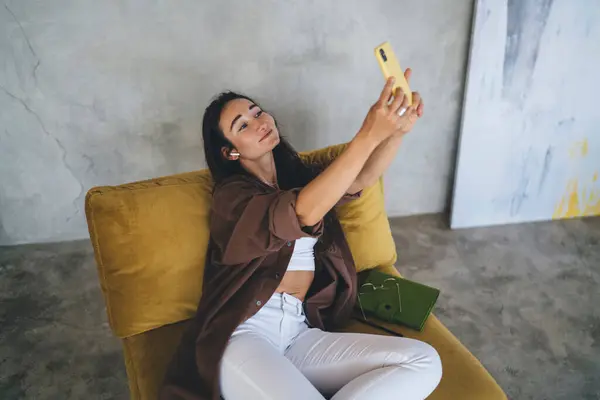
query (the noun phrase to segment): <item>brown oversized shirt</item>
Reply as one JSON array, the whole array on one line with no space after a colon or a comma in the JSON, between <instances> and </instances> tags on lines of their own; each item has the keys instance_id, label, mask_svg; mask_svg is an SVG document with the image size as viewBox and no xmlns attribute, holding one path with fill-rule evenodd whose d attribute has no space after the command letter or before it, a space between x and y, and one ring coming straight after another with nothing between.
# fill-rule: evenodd
<instances>
[{"instance_id":1,"label":"brown oversized shirt","mask_svg":"<svg viewBox=\"0 0 600 400\"><path fill-rule=\"evenodd\" d=\"M297 239L308 236L321 237L325 228L331 237L328 247L320 239L315 246L315 277L304 303L305 314L311 326L329 330L344 323L350 316L356 297L357 283L355 266L341 227L336 219L325 227L322 219L316 226L302 228L295 211L296 200L300 189L278 190L251 176L237 175L226 180L215 188L211 212L210 237L206 261L202 296L196 314L184 336L168 369L160 394L160 399L215 400L220 398L219 379L219 365L230 336L238 325L256 313L272 296L286 271ZM360 196L359 194L344 196L338 204Z\"/></svg>"}]
</instances>

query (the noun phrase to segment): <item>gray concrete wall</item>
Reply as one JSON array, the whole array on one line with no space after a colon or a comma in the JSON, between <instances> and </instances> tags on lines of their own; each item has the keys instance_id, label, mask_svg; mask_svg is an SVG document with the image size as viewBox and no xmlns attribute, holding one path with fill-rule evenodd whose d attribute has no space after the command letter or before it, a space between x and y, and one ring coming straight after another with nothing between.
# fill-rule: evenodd
<instances>
[{"instance_id":1,"label":"gray concrete wall","mask_svg":"<svg viewBox=\"0 0 600 400\"><path fill-rule=\"evenodd\" d=\"M280 120L283 132L300 151L347 141L356 133L369 106L376 98L384 81L373 56L373 47L390 39L403 65L414 67L413 88L422 92L426 103L426 117L406 140L386 178L387 209L391 216L442 211L446 206L453 167L473 4L471 0L375 1L209 1L124 1L58 0L50 2L9 0L0 9L0 224L0 244L67 240L87 236L83 207L85 192L92 186L118 183L204 168L200 129L203 110L212 96L226 88L241 91L255 97Z\"/></svg>"}]
</instances>

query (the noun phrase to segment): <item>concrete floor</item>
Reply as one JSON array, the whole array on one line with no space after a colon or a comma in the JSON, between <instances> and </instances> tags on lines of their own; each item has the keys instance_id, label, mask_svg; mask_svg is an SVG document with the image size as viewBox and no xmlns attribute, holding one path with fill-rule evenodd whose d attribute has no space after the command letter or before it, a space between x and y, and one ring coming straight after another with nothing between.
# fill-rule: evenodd
<instances>
[{"instance_id":1,"label":"concrete floor","mask_svg":"<svg viewBox=\"0 0 600 400\"><path fill-rule=\"evenodd\" d=\"M447 229L442 216L422 216L392 220L392 227L399 253L399 270L408 277L440 288L442 292L435 313L484 364L512 399L600 399L600 218L451 231ZM88 241L0 248L0 399L127 399L126 380L119 341L111 335L104 311L91 247Z\"/></svg>"}]
</instances>

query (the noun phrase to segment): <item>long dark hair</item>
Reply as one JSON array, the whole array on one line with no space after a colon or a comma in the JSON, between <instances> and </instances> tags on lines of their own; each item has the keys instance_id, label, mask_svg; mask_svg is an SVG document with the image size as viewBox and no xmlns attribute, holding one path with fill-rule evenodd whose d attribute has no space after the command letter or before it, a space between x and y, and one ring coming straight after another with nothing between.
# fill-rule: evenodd
<instances>
[{"instance_id":1,"label":"long dark hair","mask_svg":"<svg viewBox=\"0 0 600 400\"><path fill-rule=\"evenodd\" d=\"M206 109L203 119L203 138L205 158L214 181L217 185L230 176L237 174L248 174L239 161L234 161L224 158L222 152L222 146L230 149L234 146L225 136L219 125L221 113L225 105L230 101L241 98L256 104L263 110L257 102L242 94L229 91L220 94L212 101ZM276 168L279 187L284 190L305 186L321 172L318 167L304 163L298 153L284 137L280 135L280 142L273 150L273 154ZM275 119L275 124L279 131L279 126Z\"/></svg>"},{"instance_id":2,"label":"long dark hair","mask_svg":"<svg viewBox=\"0 0 600 400\"><path fill-rule=\"evenodd\" d=\"M221 149L225 147L230 149L234 146L225 136L219 125L221 113L225 105L230 101L242 98L256 104L263 110L258 103L249 97L232 91L228 91L218 94L205 110L202 129L205 158L209 169L216 185L236 174L250 174L243 167L239 161L234 161L224 158ZM322 171L321 167L303 162L298 153L286 139L280 135L280 142L273 150L273 154L277 173L278 185L283 190L288 190L294 188L304 187ZM325 216L325 222L327 226L334 217L334 211L332 210ZM279 126L275 119L275 124L279 132Z\"/></svg>"}]
</instances>

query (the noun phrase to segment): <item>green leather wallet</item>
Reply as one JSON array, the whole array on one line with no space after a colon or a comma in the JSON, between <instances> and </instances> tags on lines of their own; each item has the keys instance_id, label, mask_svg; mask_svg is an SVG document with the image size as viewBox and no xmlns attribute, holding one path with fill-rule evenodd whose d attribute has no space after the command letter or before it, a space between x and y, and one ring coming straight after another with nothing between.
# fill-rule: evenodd
<instances>
[{"instance_id":1,"label":"green leather wallet","mask_svg":"<svg viewBox=\"0 0 600 400\"><path fill-rule=\"evenodd\" d=\"M384 321L403 325L421 331L438 298L440 291L435 288L399 277L372 270L364 278L359 280L358 297L356 306L360 309L363 318L368 321L367 315L372 315Z\"/></svg>"}]
</instances>

